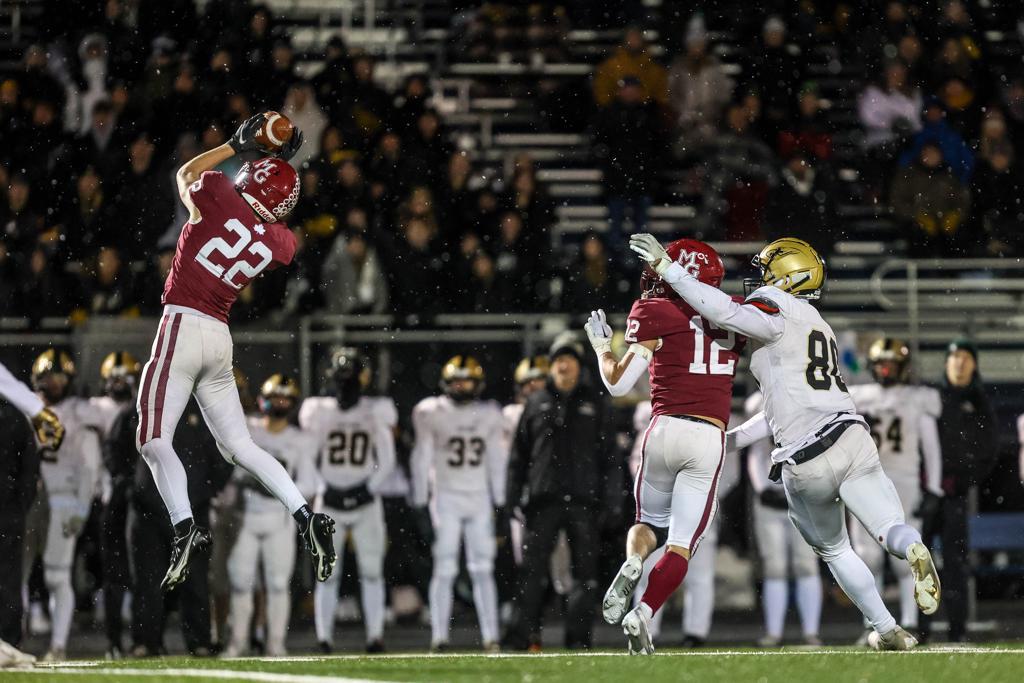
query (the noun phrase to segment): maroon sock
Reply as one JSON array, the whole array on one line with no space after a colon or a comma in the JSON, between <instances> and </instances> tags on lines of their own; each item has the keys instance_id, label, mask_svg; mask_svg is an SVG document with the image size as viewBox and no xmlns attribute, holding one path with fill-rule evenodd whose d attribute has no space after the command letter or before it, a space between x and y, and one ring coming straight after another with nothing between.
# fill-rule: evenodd
<instances>
[{"instance_id":1,"label":"maroon sock","mask_svg":"<svg viewBox=\"0 0 1024 683\"><path fill-rule=\"evenodd\" d=\"M641 601L648 605L653 612L657 612L667 599L681 584L687 572L688 562L686 558L674 552L666 552L651 571L646 589Z\"/></svg>"}]
</instances>

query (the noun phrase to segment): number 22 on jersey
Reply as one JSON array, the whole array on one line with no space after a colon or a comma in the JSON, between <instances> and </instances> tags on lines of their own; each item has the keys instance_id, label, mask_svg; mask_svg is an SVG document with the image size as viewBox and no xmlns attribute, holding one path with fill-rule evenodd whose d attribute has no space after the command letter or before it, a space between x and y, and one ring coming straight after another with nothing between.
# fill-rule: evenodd
<instances>
[{"instance_id":1,"label":"number 22 on jersey","mask_svg":"<svg viewBox=\"0 0 1024 683\"><path fill-rule=\"evenodd\" d=\"M236 290L241 289L245 284L237 284L233 279L240 273L251 280L260 274L272 261L273 255L270 249L260 240L253 241L250 230L238 219L232 218L225 222L224 227L239 237L233 245L221 237L212 238L200 249L195 258L209 272ZM214 253L219 253L226 259L233 262L225 273L225 267L212 262L209 257ZM243 250L260 258L260 262L254 265L239 257ZM255 229L258 234L263 230L263 225L258 225Z\"/></svg>"}]
</instances>

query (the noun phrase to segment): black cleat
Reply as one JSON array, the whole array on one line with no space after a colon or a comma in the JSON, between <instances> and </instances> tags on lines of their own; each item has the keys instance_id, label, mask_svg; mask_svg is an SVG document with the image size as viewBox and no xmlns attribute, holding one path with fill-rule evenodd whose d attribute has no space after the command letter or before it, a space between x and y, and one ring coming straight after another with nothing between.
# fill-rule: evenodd
<instances>
[{"instance_id":1,"label":"black cleat","mask_svg":"<svg viewBox=\"0 0 1024 683\"><path fill-rule=\"evenodd\" d=\"M333 648L332 644L326 641L320 641L318 644L319 651L323 654L333 654Z\"/></svg>"},{"instance_id":2,"label":"black cleat","mask_svg":"<svg viewBox=\"0 0 1024 683\"><path fill-rule=\"evenodd\" d=\"M316 579L321 582L326 581L332 573L336 562L336 557L333 545L333 537L335 530L335 522L328 515L321 513L314 513L301 535L305 543L307 549L313 556Z\"/></svg>"},{"instance_id":3,"label":"black cleat","mask_svg":"<svg viewBox=\"0 0 1024 683\"><path fill-rule=\"evenodd\" d=\"M385 652L385 647L383 641L380 639L375 639L375 640L368 642L365 649L367 654L380 654Z\"/></svg>"},{"instance_id":4,"label":"black cleat","mask_svg":"<svg viewBox=\"0 0 1024 683\"><path fill-rule=\"evenodd\" d=\"M189 564L195 553L207 551L211 543L211 537L208 530L193 524L188 533L175 539L173 546L170 565L161 584L161 589L165 591L171 590L187 578Z\"/></svg>"}]
</instances>

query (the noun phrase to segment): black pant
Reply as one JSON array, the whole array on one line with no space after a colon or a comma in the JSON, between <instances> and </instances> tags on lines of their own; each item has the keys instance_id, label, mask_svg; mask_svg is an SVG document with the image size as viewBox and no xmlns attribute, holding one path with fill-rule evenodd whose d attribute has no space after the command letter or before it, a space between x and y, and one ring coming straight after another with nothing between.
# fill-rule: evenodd
<instances>
[{"instance_id":1,"label":"black pant","mask_svg":"<svg viewBox=\"0 0 1024 683\"><path fill-rule=\"evenodd\" d=\"M531 644L540 644L545 595L545 584L549 575L549 559L555 546L560 530L565 530L569 540L575 588L569 596L565 620L565 648L591 647L592 629L598 598L598 557L600 537L597 511L593 507L559 501L546 501L542 503L532 503L527 514L522 565L520 569L516 609L505 640L508 646L515 649L524 649Z\"/></svg>"},{"instance_id":2,"label":"black pant","mask_svg":"<svg viewBox=\"0 0 1024 683\"><path fill-rule=\"evenodd\" d=\"M122 637L123 630L122 607L126 592L130 589L131 583L127 542L127 516L128 506L127 491L116 485L110 500L103 510L101 520L101 553L103 564L103 589L106 621L105 625L109 648L123 648Z\"/></svg>"},{"instance_id":3,"label":"black pant","mask_svg":"<svg viewBox=\"0 0 1024 683\"><path fill-rule=\"evenodd\" d=\"M195 554L189 566L188 578L167 595L161 590L160 585L168 567L173 541L173 530L165 511L155 512L143 512L137 515L132 527L132 555L136 572L133 599L133 638L135 646L145 646L152 655L163 651L163 634L166 622L166 614L170 601L176 600L180 608L183 633L187 650L192 654L200 654L211 649L209 594L208 580L210 556L208 552ZM208 508L193 508L193 517L197 525L208 526Z\"/></svg>"},{"instance_id":4,"label":"black pant","mask_svg":"<svg viewBox=\"0 0 1024 683\"><path fill-rule=\"evenodd\" d=\"M940 575L942 587L942 604L946 612L949 623L948 639L955 643L965 639L968 610L968 599L970 568L968 558L969 540L968 536L967 499L966 495L944 496L940 510L930 524L925 525L925 541L929 546L936 535L941 538L943 566ZM919 621L921 633L930 634L931 617L921 614Z\"/></svg>"},{"instance_id":5,"label":"black pant","mask_svg":"<svg viewBox=\"0 0 1024 683\"><path fill-rule=\"evenodd\" d=\"M415 587L425 602L428 598L428 586L431 574L431 547L419 534L409 506L403 497L382 497L384 513L387 529L391 530L384 562L384 573L388 587L409 585Z\"/></svg>"},{"instance_id":6,"label":"black pant","mask_svg":"<svg viewBox=\"0 0 1024 683\"><path fill-rule=\"evenodd\" d=\"M0 512L0 639L16 646L20 643L22 636L23 605L21 593L22 573L22 562L25 526L26 521L24 513L19 511Z\"/></svg>"}]
</instances>

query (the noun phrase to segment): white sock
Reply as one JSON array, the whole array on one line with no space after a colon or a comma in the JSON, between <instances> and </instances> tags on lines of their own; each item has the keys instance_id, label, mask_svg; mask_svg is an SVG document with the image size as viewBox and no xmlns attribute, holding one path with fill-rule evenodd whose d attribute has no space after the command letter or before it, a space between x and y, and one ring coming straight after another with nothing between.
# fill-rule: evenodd
<instances>
[{"instance_id":1,"label":"white sock","mask_svg":"<svg viewBox=\"0 0 1024 683\"><path fill-rule=\"evenodd\" d=\"M267 590L266 597L267 643L267 653L273 656L281 656L286 653L285 642L290 612L290 595L288 589L284 590Z\"/></svg>"},{"instance_id":2,"label":"white sock","mask_svg":"<svg viewBox=\"0 0 1024 683\"><path fill-rule=\"evenodd\" d=\"M75 604L75 597L71 582L70 569L65 570L46 570L45 575L47 589L50 591L50 608L52 620L51 643L51 649L66 650Z\"/></svg>"},{"instance_id":3,"label":"white sock","mask_svg":"<svg viewBox=\"0 0 1024 683\"><path fill-rule=\"evenodd\" d=\"M905 628L916 628L918 625L918 609L914 595L914 580L913 575L908 572L907 574L898 576L898 581L900 600L900 624Z\"/></svg>"},{"instance_id":4,"label":"white sock","mask_svg":"<svg viewBox=\"0 0 1024 683\"><path fill-rule=\"evenodd\" d=\"M787 579L767 578L763 581L762 598L766 633L769 637L778 638L782 637L788 603L788 583Z\"/></svg>"},{"instance_id":5,"label":"white sock","mask_svg":"<svg viewBox=\"0 0 1024 683\"><path fill-rule=\"evenodd\" d=\"M473 590L473 597L483 643L499 642L498 613L498 602L496 585L492 570L476 571L470 573Z\"/></svg>"},{"instance_id":6,"label":"white sock","mask_svg":"<svg viewBox=\"0 0 1024 683\"><path fill-rule=\"evenodd\" d=\"M278 460L262 449L249 439L245 447L231 453L236 464L251 474L287 508L290 513L294 513L308 502L298 489L288 473Z\"/></svg>"},{"instance_id":7,"label":"white sock","mask_svg":"<svg viewBox=\"0 0 1024 683\"><path fill-rule=\"evenodd\" d=\"M380 639L383 634L385 614L385 587L383 579L379 578L361 580L361 601L365 625L367 642L371 642Z\"/></svg>"},{"instance_id":8,"label":"white sock","mask_svg":"<svg viewBox=\"0 0 1024 683\"><path fill-rule=\"evenodd\" d=\"M449 640L450 618L452 609L454 577L433 575L429 587L429 597L432 634L432 643L445 643Z\"/></svg>"},{"instance_id":9,"label":"white sock","mask_svg":"<svg viewBox=\"0 0 1024 683\"><path fill-rule=\"evenodd\" d=\"M796 599L797 608L800 618L803 636L817 636L819 632L823 596L821 581L819 575L797 577L795 581Z\"/></svg>"},{"instance_id":10,"label":"white sock","mask_svg":"<svg viewBox=\"0 0 1024 683\"><path fill-rule=\"evenodd\" d=\"M341 575L340 566L336 566L329 581L316 583L314 591L314 618L316 635L319 642L333 643L333 635L335 615L338 599L339 580Z\"/></svg>"},{"instance_id":11,"label":"white sock","mask_svg":"<svg viewBox=\"0 0 1024 683\"><path fill-rule=\"evenodd\" d=\"M188 493L188 481L184 467L169 441L163 438L156 438L145 444L141 449L141 453L151 471L155 484L167 510L173 525L192 517L192 513Z\"/></svg>"},{"instance_id":12,"label":"white sock","mask_svg":"<svg viewBox=\"0 0 1024 683\"><path fill-rule=\"evenodd\" d=\"M252 590L232 591L230 598L230 647L239 652L246 652L248 648L249 636L254 603Z\"/></svg>"},{"instance_id":13,"label":"white sock","mask_svg":"<svg viewBox=\"0 0 1024 683\"><path fill-rule=\"evenodd\" d=\"M848 597L854 602L875 630L881 633L887 633L895 628L897 622L885 606L875 584L875 578L862 560L848 546L827 562L831 572Z\"/></svg>"},{"instance_id":14,"label":"white sock","mask_svg":"<svg viewBox=\"0 0 1024 683\"><path fill-rule=\"evenodd\" d=\"M922 542L921 536L917 529L908 524L902 523L893 525L889 530L886 536L886 549L892 554L901 559L906 559L907 548L912 544Z\"/></svg>"}]
</instances>

